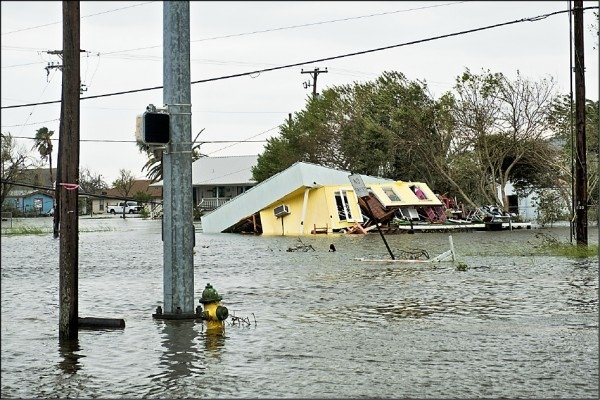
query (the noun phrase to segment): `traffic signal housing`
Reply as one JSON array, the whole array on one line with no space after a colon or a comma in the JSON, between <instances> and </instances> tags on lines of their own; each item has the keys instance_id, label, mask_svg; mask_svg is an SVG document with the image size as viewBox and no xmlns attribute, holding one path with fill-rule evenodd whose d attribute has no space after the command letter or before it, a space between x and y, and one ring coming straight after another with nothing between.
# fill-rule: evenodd
<instances>
[{"instance_id":1,"label":"traffic signal housing","mask_svg":"<svg viewBox=\"0 0 600 400\"><path fill-rule=\"evenodd\" d=\"M141 136L137 139L147 145L164 145L169 143L170 139L170 131L169 127L170 123L170 116L168 113L160 112L152 112L146 111L141 116L141 129L138 131Z\"/></svg>"}]
</instances>

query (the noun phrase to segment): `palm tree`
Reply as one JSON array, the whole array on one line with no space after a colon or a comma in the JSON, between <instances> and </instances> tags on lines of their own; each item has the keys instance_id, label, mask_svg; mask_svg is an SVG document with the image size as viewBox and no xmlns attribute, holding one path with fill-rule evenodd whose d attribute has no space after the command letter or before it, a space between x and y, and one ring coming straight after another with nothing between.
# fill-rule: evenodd
<instances>
[{"instance_id":1,"label":"palm tree","mask_svg":"<svg viewBox=\"0 0 600 400\"><path fill-rule=\"evenodd\" d=\"M146 169L146 177L153 183L163 179L162 158L162 151L158 151L154 152L151 146L147 145L140 141L136 142L139 152L147 154L148 158L147 162L144 165L141 170L142 172ZM202 157L206 157L207 155L201 153L200 150L201 143L196 143L195 140L192 144L192 163ZM196 138L205 130L203 128L196 137Z\"/></svg>"},{"instance_id":2,"label":"palm tree","mask_svg":"<svg viewBox=\"0 0 600 400\"><path fill-rule=\"evenodd\" d=\"M53 178L52 161L52 154L53 146L51 138L55 131L49 131L47 127L42 127L36 131L35 140L33 147L33 149L37 149L39 151L41 160L43 161L48 160L50 167L50 180L53 184L54 180Z\"/></svg>"}]
</instances>

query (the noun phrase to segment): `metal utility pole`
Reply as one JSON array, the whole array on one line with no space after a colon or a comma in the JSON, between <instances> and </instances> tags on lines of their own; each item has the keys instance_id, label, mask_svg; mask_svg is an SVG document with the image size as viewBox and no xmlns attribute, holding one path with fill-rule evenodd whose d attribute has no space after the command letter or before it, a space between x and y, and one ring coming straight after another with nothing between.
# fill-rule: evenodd
<instances>
[{"instance_id":1,"label":"metal utility pole","mask_svg":"<svg viewBox=\"0 0 600 400\"><path fill-rule=\"evenodd\" d=\"M301 74L309 74L311 75L313 79L313 83L308 82L304 82L303 84L305 89L312 86L313 88L313 98L316 98L317 94L317 78L320 73L328 73L327 69L326 67L324 71L322 71L318 68L316 68L312 71L307 71L301 70Z\"/></svg>"},{"instance_id":2,"label":"metal utility pole","mask_svg":"<svg viewBox=\"0 0 600 400\"><path fill-rule=\"evenodd\" d=\"M585 79L584 46L583 1L577 0L573 2L575 6L573 12L574 16L575 78L575 107L576 133L575 182L576 208L575 212L576 222L576 240L578 245L588 245L588 234L587 209L588 205L586 151L585 102Z\"/></svg>"},{"instance_id":3,"label":"metal utility pole","mask_svg":"<svg viewBox=\"0 0 600 400\"><path fill-rule=\"evenodd\" d=\"M62 221L60 225L59 268L59 339L64 340L76 339L78 335L78 190L77 185L79 174L79 135L80 113L79 105L80 71L80 6L79 1L63 1L63 62L61 116L59 135L58 170L57 189L60 193L60 213Z\"/></svg>"},{"instance_id":4,"label":"metal utility pole","mask_svg":"<svg viewBox=\"0 0 600 400\"><path fill-rule=\"evenodd\" d=\"M191 120L190 48L190 18L189 1L165 1L163 5L163 79L164 83L163 98L170 115L170 142L164 152L163 159L163 171L164 185L163 202L164 206L163 229L164 252L163 279L164 311L165 317L176 315L183 318L195 318L193 249L195 240L195 229L193 223L192 192L192 153Z\"/></svg>"}]
</instances>

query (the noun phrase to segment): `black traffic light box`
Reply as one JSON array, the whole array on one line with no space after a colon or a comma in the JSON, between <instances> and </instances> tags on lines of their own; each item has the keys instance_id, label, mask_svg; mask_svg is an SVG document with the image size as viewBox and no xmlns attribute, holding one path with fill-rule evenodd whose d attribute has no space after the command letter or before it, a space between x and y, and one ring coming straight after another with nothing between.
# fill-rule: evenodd
<instances>
[{"instance_id":1,"label":"black traffic light box","mask_svg":"<svg viewBox=\"0 0 600 400\"><path fill-rule=\"evenodd\" d=\"M169 125L170 117L168 113L146 112L143 115L143 141L148 144L160 145L169 143L170 139L170 132Z\"/></svg>"}]
</instances>

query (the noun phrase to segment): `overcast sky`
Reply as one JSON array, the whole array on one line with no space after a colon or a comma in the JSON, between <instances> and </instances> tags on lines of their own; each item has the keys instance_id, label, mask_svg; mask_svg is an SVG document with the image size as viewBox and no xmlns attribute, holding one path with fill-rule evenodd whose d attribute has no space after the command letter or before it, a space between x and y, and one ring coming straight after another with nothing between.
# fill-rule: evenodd
<instances>
[{"instance_id":1,"label":"overcast sky","mask_svg":"<svg viewBox=\"0 0 600 400\"><path fill-rule=\"evenodd\" d=\"M536 16L567 9L568 1L502 2L459 1L455 2L361 2L210 2L191 2L191 81L200 80L329 57L403 43ZM452 88L455 77L468 68L475 72L487 69L514 77L517 71L529 79L554 78L561 93L569 93L569 19L566 12L533 22L527 22L361 55L242 77L192 85L192 139L204 128L200 141L263 140L277 134L277 127L286 121L289 114L301 111L312 89L302 86L310 78L300 70L328 69L328 73L319 75L317 89L375 79L384 71L400 71L409 78L425 80L436 97ZM81 1L81 49L81 79L88 89L83 97L162 85L163 2L123 2ZM62 74L56 69L45 70L47 64L61 60L46 51L62 49L62 6L60 1L1 1L1 106L60 100ZM117 178L120 169L130 170L136 177L143 178L142 167L146 159L131 142L98 142L82 140L134 141L135 115L141 114L149 103L162 106L162 94L159 90L81 101L81 140L80 165L100 174L110 184ZM38 128L47 126L58 139L60 103L1 110L2 132L9 132L14 136L33 137ZM598 35L591 30L595 17L592 11L585 11L586 98L598 100ZM261 154L265 142L207 143L200 150L211 156ZM18 139L23 146L31 149L32 139ZM598 6L598 1L589 1L584 6Z\"/></svg>"}]
</instances>

